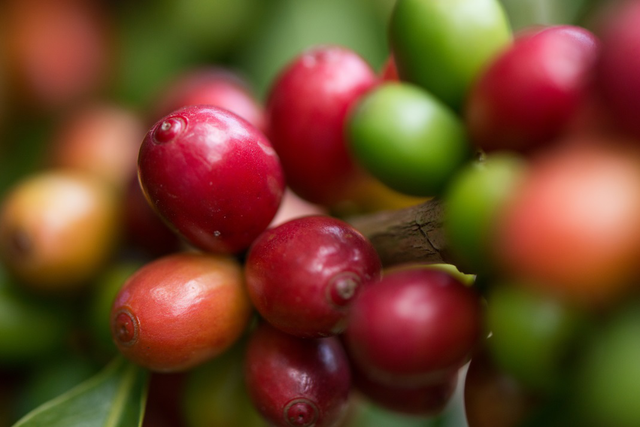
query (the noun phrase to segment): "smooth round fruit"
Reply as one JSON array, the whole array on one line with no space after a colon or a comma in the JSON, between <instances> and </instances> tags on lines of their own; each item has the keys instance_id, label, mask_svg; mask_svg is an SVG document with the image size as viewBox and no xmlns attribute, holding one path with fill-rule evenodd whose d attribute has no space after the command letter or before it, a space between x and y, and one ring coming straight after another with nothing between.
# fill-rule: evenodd
<instances>
[{"instance_id":1,"label":"smooth round fruit","mask_svg":"<svg viewBox=\"0 0 640 427\"><path fill-rule=\"evenodd\" d=\"M450 109L419 87L410 84L389 82L376 87L361 99L348 118L347 131L349 146L358 162L375 177L396 191L415 196L427 197L439 194L454 174L471 156L473 151L467 139L463 124Z\"/></svg>"},{"instance_id":2,"label":"smooth round fruit","mask_svg":"<svg viewBox=\"0 0 640 427\"><path fill-rule=\"evenodd\" d=\"M119 234L119 206L112 188L101 180L88 173L71 170L50 170L25 177L5 196L0 213L0 258L9 271L31 288L47 292L60 292L76 290L85 285L87 281L96 275L114 253Z\"/></svg>"},{"instance_id":3,"label":"smooth round fruit","mask_svg":"<svg viewBox=\"0 0 640 427\"><path fill-rule=\"evenodd\" d=\"M633 285L638 269L637 259L640 253L640 154L628 147L618 146L614 140L590 141L584 138L577 141L567 141L567 146L549 152L532 162L515 195L509 199L502 210L492 246L497 264L504 274L524 279L523 283L576 303L600 306L610 304L625 295Z\"/></svg>"},{"instance_id":4,"label":"smooth round fruit","mask_svg":"<svg viewBox=\"0 0 640 427\"><path fill-rule=\"evenodd\" d=\"M599 54L599 42L595 35L586 29L570 25L557 25L547 27L531 29L516 37L515 42L488 65L473 85L464 110L465 119L472 142L485 151L508 150L527 152L554 143L565 130L585 99L586 92L590 87L594 63Z\"/></svg>"},{"instance_id":5,"label":"smooth round fruit","mask_svg":"<svg viewBox=\"0 0 640 427\"><path fill-rule=\"evenodd\" d=\"M269 224L277 212L285 186L283 174L277 155L264 135L249 123L232 113L216 107L200 105L181 108L157 122L148 133L140 148L138 167L140 183L150 204L181 235L192 244L206 251L221 253L238 253L244 251Z\"/></svg>"},{"instance_id":6,"label":"smooth round fruit","mask_svg":"<svg viewBox=\"0 0 640 427\"><path fill-rule=\"evenodd\" d=\"M245 275L250 298L258 311L270 324L287 333L301 337L318 337L338 334L344 331L350 306L362 289L379 278L381 266L377 253L371 243L355 229L344 221L328 216L308 216L292 220L264 232L250 248L245 265Z\"/></svg>"},{"instance_id":7,"label":"smooth round fruit","mask_svg":"<svg viewBox=\"0 0 640 427\"><path fill-rule=\"evenodd\" d=\"M275 426L286 427L321 427L338 425L346 414L349 392L351 388L351 374L347 357L339 340L335 337L303 339L291 336L263 323L250 336L245 358L245 379L250 396L255 406L267 421Z\"/></svg>"},{"instance_id":8,"label":"smooth round fruit","mask_svg":"<svg viewBox=\"0 0 640 427\"><path fill-rule=\"evenodd\" d=\"M445 208L443 227L452 257L463 272L481 274L495 272L496 267L491 255L491 248L494 229L497 225L499 212L506 201L517 189L518 184L526 172L526 162L516 154L504 152L490 154L480 161L468 163L452 178L443 197Z\"/></svg>"},{"instance_id":9,"label":"smooth round fruit","mask_svg":"<svg viewBox=\"0 0 640 427\"><path fill-rule=\"evenodd\" d=\"M498 0L397 0L389 21L389 42L401 80L417 84L437 97L456 111L460 110L466 98L470 86L484 68L492 61L496 54L511 43L511 32L507 16Z\"/></svg>"},{"instance_id":10,"label":"smooth round fruit","mask_svg":"<svg viewBox=\"0 0 640 427\"><path fill-rule=\"evenodd\" d=\"M481 338L482 326L480 298L473 289L466 286L449 273L434 269L415 268L389 271L379 282L373 283L362 291L352 306L345 335L345 342L353 363L369 377L379 382L399 386L420 386L440 378L463 365L469 358Z\"/></svg>"},{"instance_id":11,"label":"smooth round fruit","mask_svg":"<svg viewBox=\"0 0 640 427\"><path fill-rule=\"evenodd\" d=\"M170 372L183 371L196 366L223 352L239 339L249 322L252 310L245 288L241 266L236 260L219 255L186 252L165 256L147 264L131 276L119 291L111 310L110 319L112 336L120 352L135 363L154 371Z\"/></svg>"},{"instance_id":12,"label":"smooth round fruit","mask_svg":"<svg viewBox=\"0 0 640 427\"><path fill-rule=\"evenodd\" d=\"M269 137L281 160L288 185L303 199L319 204L331 206L343 200L348 186L359 173L347 148L344 133L344 128L348 111L360 97L377 83L378 79L372 68L355 52L339 46L319 46L303 52L293 59L273 82L267 101Z\"/></svg>"}]
</instances>

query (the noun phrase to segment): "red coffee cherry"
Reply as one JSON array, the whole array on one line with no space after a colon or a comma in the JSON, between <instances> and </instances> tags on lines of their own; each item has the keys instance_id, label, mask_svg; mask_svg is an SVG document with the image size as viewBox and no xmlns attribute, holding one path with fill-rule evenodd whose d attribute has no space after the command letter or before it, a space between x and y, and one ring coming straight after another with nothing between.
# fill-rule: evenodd
<instances>
[{"instance_id":1,"label":"red coffee cherry","mask_svg":"<svg viewBox=\"0 0 640 427\"><path fill-rule=\"evenodd\" d=\"M530 151L551 144L565 131L574 115L585 99L600 45L596 36L584 28L568 25L559 25L539 28L531 28L517 36L514 43L499 55L481 75L472 88L464 113L472 141L485 151L498 150Z\"/></svg>"},{"instance_id":2,"label":"red coffee cherry","mask_svg":"<svg viewBox=\"0 0 640 427\"><path fill-rule=\"evenodd\" d=\"M315 339L302 339L284 333L263 322L251 335L245 355L245 379L250 396L257 410L274 426L285 427L322 427L336 425L345 417L351 383L351 374L347 357L339 340L335 337Z\"/></svg>"},{"instance_id":3,"label":"red coffee cherry","mask_svg":"<svg viewBox=\"0 0 640 427\"><path fill-rule=\"evenodd\" d=\"M379 282L373 283L362 291L351 307L348 326L344 336L346 345L353 362L368 376L375 381L395 386L416 386L432 383L435 379L442 378L465 363L481 338L482 325L480 297L474 290L464 285L450 273L440 270L415 267L387 272Z\"/></svg>"},{"instance_id":4,"label":"red coffee cherry","mask_svg":"<svg viewBox=\"0 0 640 427\"><path fill-rule=\"evenodd\" d=\"M267 321L280 330L301 337L320 337L341 333L346 326L346 320L350 304L363 287L379 277L381 266L379 258L372 245L366 238L344 221L327 216L309 216L292 220L264 232L253 244L248 255L245 268L247 285L250 297L256 308Z\"/></svg>"},{"instance_id":5,"label":"red coffee cherry","mask_svg":"<svg viewBox=\"0 0 640 427\"><path fill-rule=\"evenodd\" d=\"M218 255L198 253L177 253L156 260L144 266L130 277L118 293L111 311L111 328L114 341L124 356L142 366L154 371L168 372L183 371L200 364L224 351L238 339L248 324L252 310L245 288L240 264L233 259Z\"/></svg>"},{"instance_id":6,"label":"red coffee cherry","mask_svg":"<svg viewBox=\"0 0 640 427\"><path fill-rule=\"evenodd\" d=\"M206 251L221 253L238 253L246 249L259 234L268 226L278 209L284 189L284 178L277 155L264 135L249 123L232 113L216 107L200 105L184 107L158 121L147 134L141 146L138 163L139 179L148 201L164 219L174 227L176 231L194 245Z\"/></svg>"},{"instance_id":7,"label":"red coffee cherry","mask_svg":"<svg viewBox=\"0 0 640 427\"><path fill-rule=\"evenodd\" d=\"M289 187L304 199L318 204L331 205L344 200L347 190L346 186L360 175L345 143L344 128L348 111L359 98L379 81L374 70L356 53L346 48L335 46L320 46L301 53L287 66L273 83L267 102L269 138L281 159Z\"/></svg>"}]
</instances>

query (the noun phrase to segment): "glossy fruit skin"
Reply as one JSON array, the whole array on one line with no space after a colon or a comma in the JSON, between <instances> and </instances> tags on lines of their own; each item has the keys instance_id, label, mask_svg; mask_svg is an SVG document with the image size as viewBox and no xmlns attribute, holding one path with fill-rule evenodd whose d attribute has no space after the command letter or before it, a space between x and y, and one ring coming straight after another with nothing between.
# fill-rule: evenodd
<instances>
[{"instance_id":1,"label":"glossy fruit skin","mask_svg":"<svg viewBox=\"0 0 640 427\"><path fill-rule=\"evenodd\" d=\"M317 204L332 205L346 198L343 190L359 173L348 151L344 135L344 127L348 111L360 96L377 84L378 78L372 68L356 53L346 48L328 45L316 47L303 52L284 68L272 84L267 100L268 136L281 160L288 185L302 198Z\"/></svg>"},{"instance_id":2,"label":"glossy fruit skin","mask_svg":"<svg viewBox=\"0 0 640 427\"><path fill-rule=\"evenodd\" d=\"M389 21L389 43L394 56L400 80L415 83L433 94L456 111L461 110L471 85L481 71L494 57L498 52L511 43L511 31L507 17L498 0L399 0L395 5Z\"/></svg>"},{"instance_id":3,"label":"glossy fruit skin","mask_svg":"<svg viewBox=\"0 0 640 427\"><path fill-rule=\"evenodd\" d=\"M40 292L59 293L77 291L99 272L115 251L120 231L119 225L120 215L117 198L112 188L103 181L88 173L73 170L53 169L25 177L5 196L0 213L0 257L7 269L29 287Z\"/></svg>"},{"instance_id":4,"label":"glossy fruit skin","mask_svg":"<svg viewBox=\"0 0 640 427\"><path fill-rule=\"evenodd\" d=\"M365 169L382 182L398 192L414 196L425 197L438 195L458 169L471 157L473 150L467 139L463 124L451 110L427 92L413 84L388 82L378 86L361 98L348 117L347 128L348 142L354 156Z\"/></svg>"},{"instance_id":5,"label":"glossy fruit skin","mask_svg":"<svg viewBox=\"0 0 640 427\"><path fill-rule=\"evenodd\" d=\"M623 129L631 135L636 137L640 136L640 122L638 114L640 107L640 82L637 77L640 70L640 59L635 53L640 47L640 3L633 1L620 1L607 10L602 23L598 29L598 33L602 41L601 53L596 63L595 86L602 102L611 113L612 119L619 129Z\"/></svg>"},{"instance_id":6,"label":"glossy fruit skin","mask_svg":"<svg viewBox=\"0 0 640 427\"><path fill-rule=\"evenodd\" d=\"M192 252L186 252L169 255L148 263L129 278L117 295L111 310L110 318L112 335L120 352L134 362L153 371L166 372L183 371L196 366L221 353L237 341L247 326L253 311L245 289L241 267L238 262L225 256Z\"/></svg>"},{"instance_id":7,"label":"glossy fruit skin","mask_svg":"<svg viewBox=\"0 0 640 427\"><path fill-rule=\"evenodd\" d=\"M498 222L501 208L512 194L517 191L517 186L526 172L527 162L520 156L511 152L496 152L486 156L482 161L469 162L452 178L443 197L445 205L445 215L443 221L443 229L446 234L452 257L457 265L466 273L484 274L495 273L496 267L491 255L491 249L494 230Z\"/></svg>"},{"instance_id":8,"label":"glossy fruit skin","mask_svg":"<svg viewBox=\"0 0 640 427\"><path fill-rule=\"evenodd\" d=\"M350 306L361 290L380 276L381 264L374 247L364 236L346 222L329 216L308 216L292 220L264 232L254 243L249 250L245 265L245 274L249 295L258 312L273 326L287 333L300 337L320 337L338 334L344 331Z\"/></svg>"},{"instance_id":9,"label":"glossy fruit skin","mask_svg":"<svg viewBox=\"0 0 640 427\"><path fill-rule=\"evenodd\" d=\"M181 235L193 245L207 251L219 253L238 253L244 251L261 232L268 226L278 209L284 189L284 178L277 155L264 135L249 123L234 114L220 108L201 105L181 108L157 122L148 133L141 145L138 161L138 172L140 183L150 204Z\"/></svg>"},{"instance_id":10,"label":"glossy fruit skin","mask_svg":"<svg viewBox=\"0 0 640 427\"><path fill-rule=\"evenodd\" d=\"M315 339L301 339L282 332L263 322L250 336L245 356L245 379L250 396L255 406L265 419L275 426L290 427L313 427L336 426L346 414L349 393L351 386L351 373L348 360L340 341L335 337L330 337Z\"/></svg>"},{"instance_id":11,"label":"glossy fruit skin","mask_svg":"<svg viewBox=\"0 0 640 427\"><path fill-rule=\"evenodd\" d=\"M175 110L190 105L197 105L204 104L223 108L243 118L261 131L266 132L266 118L264 108L255 97L249 84L241 75L226 68L210 66L190 69L179 75L167 85L159 96L154 111L154 122Z\"/></svg>"},{"instance_id":12,"label":"glossy fruit skin","mask_svg":"<svg viewBox=\"0 0 640 427\"><path fill-rule=\"evenodd\" d=\"M348 326L344 335L346 347L354 364L374 380L391 385L402 386L416 386L432 382L465 364L481 338L482 328L480 297L473 289L466 286L445 271L416 267L387 272L380 281L372 284L362 291L352 306Z\"/></svg>"},{"instance_id":13,"label":"glossy fruit skin","mask_svg":"<svg viewBox=\"0 0 640 427\"><path fill-rule=\"evenodd\" d=\"M640 154L627 146L616 145L616 140L604 139L590 140L581 138L540 156L532 163L517 192L502 209L492 248L497 264L504 274L524 279L523 283L573 303L597 307L608 306L628 293L636 277L640 238Z\"/></svg>"},{"instance_id":14,"label":"glossy fruit skin","mask_svg":"<svg viewBox=\"0 0 640 427\"><path fill-rule=\"evenodd\" d=\"M595 62L600 52L600 43L596 36L587 29L570 25L558 25L532 29L516 37L514 44L501 53L488 66L473 85L465 107L464 114L472 141L484 151L509 150L524 152L535 150L555 142L566 129L568 124L582 104L590 87Z\"/></svg>"}]
</instances>

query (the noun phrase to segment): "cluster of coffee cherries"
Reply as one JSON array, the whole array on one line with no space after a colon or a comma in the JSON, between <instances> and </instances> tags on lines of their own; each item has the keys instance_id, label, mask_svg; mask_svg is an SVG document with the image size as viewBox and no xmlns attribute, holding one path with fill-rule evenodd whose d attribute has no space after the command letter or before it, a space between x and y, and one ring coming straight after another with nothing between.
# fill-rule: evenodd
<instances>
[{"instance_id":1,"label":"cluster of coffee cherries","mask_svg":"<svg viewBox=\"0 0 640 427\"><path fill-rule=\"evenodd\" d=\"M152 372L146 420L149 427L173 423L167 414L178 389L187 415L177 415L174 424L306 427L357 426L357 406L363 400L395 413L423 419L442 415L461 386L467 427L566 426L640 426L640 412L634 398L640 393L640 304L636 290L640 276L640 58L640 2L621 1L597 14L591 29L575 25L535 26L513 33L497 0L397 0L389 21L390 59L379 73L351 49L334 45L313 46L291 60L273 82L263 107L239 75L217 67L186 72L163 91L146 123L107 108L87 109L60 129L59 143L53 144L52 168L17 185L5 198L0 212L0 256L7 273L37 293L72 293L94 277L121 243L151 255L143 264L127 267L91 308L97 327L126 359ZM38 314L39 335L55 342L68 325L34 303L22 310L26 322ZM427 234L418 218L426 212L438 212ZM19 359L26 346L15 352L0 348L1 357ZM430 259L415 262L426 241ZM49 349L56 344L40 338L34 345ZM357 229L364 216L375 231Z\"/></svg>"}]
</instances>

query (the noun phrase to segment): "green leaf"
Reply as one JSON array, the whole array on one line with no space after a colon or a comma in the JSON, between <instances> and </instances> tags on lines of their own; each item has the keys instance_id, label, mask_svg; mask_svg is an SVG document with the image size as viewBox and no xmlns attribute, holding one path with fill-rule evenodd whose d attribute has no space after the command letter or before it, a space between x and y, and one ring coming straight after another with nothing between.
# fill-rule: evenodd
<instances>
[{"instance_id":1,"label":"green leaf","mask_svg":"<svg viewBox=\"0 0 640 427\"><path fill-rule=\"evenodd\" d=\"M99 373L65 393L43 404L19 420L13 427L138 427L142 425L147 394L148 372L121 357L118 357Z\"/></svg>"}]
</instances>

